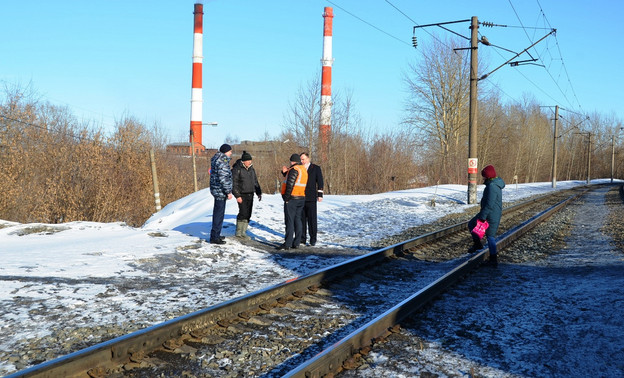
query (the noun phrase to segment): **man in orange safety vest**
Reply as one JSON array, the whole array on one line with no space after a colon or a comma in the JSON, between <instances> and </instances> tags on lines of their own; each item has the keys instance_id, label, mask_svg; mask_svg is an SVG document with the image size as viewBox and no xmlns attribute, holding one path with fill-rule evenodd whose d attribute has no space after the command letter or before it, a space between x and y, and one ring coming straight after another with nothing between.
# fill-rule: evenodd
<instances>
[{"instance_id":1,"label":"man in orange safety vest","mask_svg":"<svg viewBox=\"0 0 624 378\"><path fill-rule=\"evenodd\" d=\"M300 155L296 154L292 154L290 158L290 168L283 167L282 172L285 177L281 187L281 192L284 203L285 229L285 242L276 249L281 250L288 250L291 248L298 248L301 241L303 230L302 215L305 202L305 190L308 178L307 171L301 163Z\"/></svg>"}]
</instances>

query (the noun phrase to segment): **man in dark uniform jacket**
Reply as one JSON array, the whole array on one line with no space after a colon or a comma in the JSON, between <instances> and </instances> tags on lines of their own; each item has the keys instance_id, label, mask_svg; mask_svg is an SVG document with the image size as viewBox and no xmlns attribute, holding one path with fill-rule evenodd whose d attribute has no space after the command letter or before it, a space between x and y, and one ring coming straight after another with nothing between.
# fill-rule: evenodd
<instances>
[{"instance_id":1,"label":"man in dark uniform jacket","mask_svg":"<svg viewBox=\"0 0 624 378\"><path fill-rule=\"evenodd\" d=\"M307 169L308 179L305 191L305 202L303 216L303 225L302 244L306 244L306 239L307 229L309 232L309 245L314 246L317 241L317 202L321 202L323 198L323 189L324 185L322 171L320 166L311 163L309 155L305 152L300 154L302 165Z\"/></svg>"}]
</instances>

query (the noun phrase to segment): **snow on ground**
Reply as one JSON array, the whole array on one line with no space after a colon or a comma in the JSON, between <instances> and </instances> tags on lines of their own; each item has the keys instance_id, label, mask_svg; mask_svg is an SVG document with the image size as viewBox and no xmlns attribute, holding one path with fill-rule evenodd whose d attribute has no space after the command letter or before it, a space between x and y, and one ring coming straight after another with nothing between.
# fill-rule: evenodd
<instances>
[{"instance_id":1,"label":"snow on ground","mask_svg":"<svg viewBox=\"0 0 624 378\"><path fill-rule=\"evenodd\" d=\"M177 312L197 310L344 260L347 256L317 256L313 247L304 247L305 258L290 259L276 258L275 254L241 244L234 238L237 204L232 200L227 203L223 235L229 237L226 245L211 245L198 239L209 239L213 199L207 188L170 204L154 215L139 229L121 223L72 222L63 224L21 224L0 220L0 373L14 371L14 366L2 358L2 352L26 347L24 341L36 339L51 333L58 327L59 317L71 320L61 326L86 327L135 321L141 325L163 321ZM319 234L317 247L369 249L373 243L410 227L432 222L448 214L479 206L466 204L467 188L462 185L442 185L438 186L370 195L327 195L319 205ZM248 234L258 241L277 243L283 242L283 203L280 195L263 195L262 201L255 201ZM503 193L504 202L508 202L553 191L549 183L508 184ZM557 182L557 190L583 185L583 181ZM478 187L478 199L484 187ZM436 207L430 206L434 198Z\"/></svg>"}]
</instances>

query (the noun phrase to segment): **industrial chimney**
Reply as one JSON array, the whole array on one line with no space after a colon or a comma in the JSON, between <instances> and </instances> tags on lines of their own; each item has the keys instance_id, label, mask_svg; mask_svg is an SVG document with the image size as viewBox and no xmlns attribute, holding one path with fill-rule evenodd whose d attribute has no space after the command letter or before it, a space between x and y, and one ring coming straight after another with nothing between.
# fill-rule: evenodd
<instances>
[{"instance_id":1,"label":"industrial chimney","mask_svg":"<svg viewBox=\"0 0 624 378\"><path fill-rule=\"evenodd\" d=\"M202 62L203 14L203 4L199 3L194 3L194 35L193 46L192 69L192 82L191 105L190 128L190 136L191 154L195 149L195 153L200 153L206 150L202 143L202 107L203 103L202 94Z\"/></svg>"},{"instance_id":2,"label":"industrial chimney","mask_svg":"<svg viewBox=\"0 0 624 378\"><path fill-rule=\"evenodd\" d=\"M331 130L331 109L332 105L331 98L331 70L333 62L332 55L332 35L333 9L330 7L325 7L323 16L324 20L323 45L322 68L321 106L320 119L321 157L322 164L326 162Z\"/></svg>"}]
</instances>

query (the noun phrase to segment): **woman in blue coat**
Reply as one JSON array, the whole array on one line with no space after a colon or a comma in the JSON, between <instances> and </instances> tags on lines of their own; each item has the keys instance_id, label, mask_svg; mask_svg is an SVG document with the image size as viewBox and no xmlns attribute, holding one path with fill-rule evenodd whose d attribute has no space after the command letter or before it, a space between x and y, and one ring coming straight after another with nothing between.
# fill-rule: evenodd
<instances>
[{"instance_id":1,"label":"woman in blue coat","mask_svg":"<svg viewBox=\"0 0 624 378\"><path fill-rule=\"evenodd\" d=\"M504 180L497 176L495 169L492 165L488 165L480 172L484 179L485 188L482 195L480 212L468 222L469 231L475 228L478 220L483 221L487 220L489 226L485 233L487 239L490 257L488 264L497 267L497 257L496 240L495 236L499 226L502 213L502 190L505 186ZM483 245L480 238L473 233L472 234L474 246L469 250L472 252L482 249Z\"/></svg>"}]
</instances>

